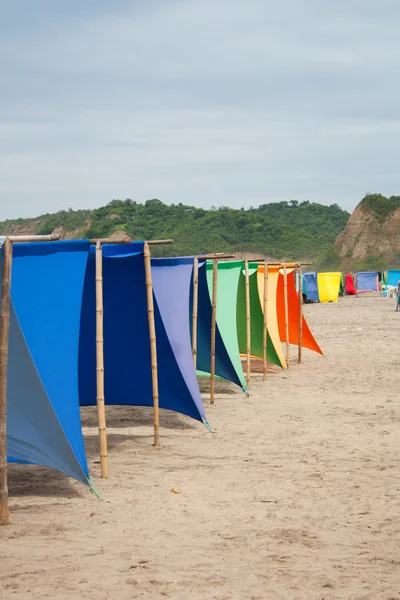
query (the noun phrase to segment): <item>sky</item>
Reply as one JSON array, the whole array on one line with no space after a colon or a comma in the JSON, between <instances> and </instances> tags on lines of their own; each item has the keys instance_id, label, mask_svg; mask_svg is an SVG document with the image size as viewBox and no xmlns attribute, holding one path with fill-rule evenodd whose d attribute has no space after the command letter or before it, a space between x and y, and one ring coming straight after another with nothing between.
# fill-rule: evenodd
<instances>
[{"instance_id":1,"label":"sky","mask_svg":"<svg viewBox=\"0 0 400 600\"><path fill-rule=\"evenodd\" d=\"M101 207L116 198L140 201L155 197L167 203L185 203L207 208L224 204L236 208L294 199L339 205L351 212L366 193L400 194L400 4L399 0L208 0L12 0L0 0L0 219L34 216L58 210Z\"/></svg>"}]
</instances>

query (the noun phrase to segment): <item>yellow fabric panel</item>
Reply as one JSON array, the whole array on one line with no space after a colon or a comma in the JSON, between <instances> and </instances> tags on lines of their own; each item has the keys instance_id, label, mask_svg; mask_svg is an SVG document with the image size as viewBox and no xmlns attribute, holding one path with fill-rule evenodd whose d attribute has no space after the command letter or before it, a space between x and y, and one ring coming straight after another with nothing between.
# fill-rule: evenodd
<instances>
[{"instance_id":1,"label":"yellow fabric panel","mask_svg":"<svg viewBox=\"0 0 400 600\"><path fill-rule=\"evenodd\" d=\"M337 302L340 290L341 274L340 272L330 272L328 273L318 273L317 277L319 300L321 302Z\"/></svg>"},{"instance_id":2,"label":"yellow fabric panel","mask_svg":"<svg viewBox=\"0 0 400 600\"><path fill-rule=\"evenodd\" d=\"M268 287L267 310L267 329L276 351L284 369L287 368L280 339L277 317L277 308L276 304L278 279L279 275L279 267L271 266L268 269ZM257 275L258 292L262 309L264 308L264 265L259 265Z\"/></svg>"}]
</instances>

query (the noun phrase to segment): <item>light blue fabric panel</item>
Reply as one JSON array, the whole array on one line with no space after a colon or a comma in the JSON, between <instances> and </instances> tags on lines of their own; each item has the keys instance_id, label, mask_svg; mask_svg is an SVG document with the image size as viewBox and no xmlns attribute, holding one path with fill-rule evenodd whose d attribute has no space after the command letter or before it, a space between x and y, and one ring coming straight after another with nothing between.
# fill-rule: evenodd
<instances>
[{"instance_id":1,"label":"light blue fabric panel","mask_svg":"<svg viewBox=\"0 0 400 600\"><path fill-rule=\"evenodd\" d=\"M83 472L88 476L88 470L80 420L78 389L78 352L81 306L84 280L90 241L20 244L14 245L12 284L11 295L17 317L34 365L56 415ZM47 426L44 420L43 427Z\"/></svg>"},{"instance_id":2,"label":"light blue fabric panel","mask_svg":"<svg viewBox=\"0 0 400 600\"><path fill-rule=\"evenodd\" d=\"M88 485L87 475L77 458L59 422L41 381L32 359L21 331L13 306L11 306L10 320L7 401L7 437L8 459L14 461L35 463L54 468L70 476L83 483Z\"/></svg>"},{"instance_id":3,"label":"light blue fabric panel","mask_svg":"<svg viewBox=\"0 0 400 600\"><path fill-rule=\"evenodd\" d=\"M356 272L356 286L357 292L362 291L379 291L378 284L378 272Z\"/></svg>"},{"instance_id":4,"label":"light blue fabric panel","mask_svg":"<svg viewBox=\"0 0 400 600\"><path fill-rule=\"evenodd\" d=\"M152 259L152 276L154 293L167 336L190 395L187 401L194 401L202 421L207 421L200 392L193 361L191 346L190 321L189 313L190 309L190 295L193 266L193 258L173 258L169 259ZM187 395L187 391L183 388L181 394L182 398Z\"/></svg>"},{"instance_id":5,"label":"light blue fabric panel","mask_svg":"<svg viewBox=\"0 0 400 600\"><path fill-rule=\"evenodd\" d=\"M400 271L398 270L389 270L388 272L387 281L387 285L397 287L398 283L400 280Z\"/></svg>"}]
</instances>

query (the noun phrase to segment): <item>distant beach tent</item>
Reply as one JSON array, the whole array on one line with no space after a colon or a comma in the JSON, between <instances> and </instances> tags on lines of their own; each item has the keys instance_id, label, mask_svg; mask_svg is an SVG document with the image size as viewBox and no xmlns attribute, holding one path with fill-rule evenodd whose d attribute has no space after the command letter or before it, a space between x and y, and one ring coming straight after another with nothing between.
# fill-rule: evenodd
<instances>
[{"instance_id":1,"label":"distant beach tent","mask_svg":"<svg viewBox=\"0 0 400 600\"><path fill-rule=\"evenodd\" d=\"M397 287L397 286L400 280L400 270L389 270L387 273L387 278L386 285L389 286L398 288Z\"/></svg>"},{"instance_id":2,"label":"distant beach tent","mask_svg":"<svg viewBox=\"0 0 400 600\"><path fill-rule=\"evenodd\" d=\"M130 244L103 246L104 358L105 404L112 405L153 406L152 379L144 261L144 242L137 242ZM200 421L207 422L196 378L191 354L189 304L193 259L152 259L152 269L158 368L159 407L181 413ZM79 350L79 383L80 405L96 405L96 390L95 249L91 248L87 266L83 295Z\"/></svg>"},{"instance_id":3,"label":"distant beach tent","mask_svg":"<svg viewBox=\"0 0 400 600\"><path fill-rule=\"evenodd\" d=\"M379 276L377 272L356 272L356 293L371 292L379 292Z\"/></svg>"},{"instance_id":4,"label":"distant beach tent","mask_svg":"<svg viewBox=\"0 0 400 600\"><path fill-rule=\"evenodd\" d=\"M351 273L347 273L345 277L345 291L347 295L356 295L356 290L354 284L353 276Z\"/></svg>"},{"instance_id":5,"label":"distant beach tent","mask_svg":"<svg viewBox=\"0 0 400 600\"><path fill-rule=\"evenodd\" d=\"M90 241L15 244L13 250L9 352L7 402L7 436L8 458L11 462L35 463L56 469L87 485L90 481L80 421L78 386L78 354L81 302Z\"/></svg>"},{"instance_id":6,"label":"distant beach tent","mask_svg":"<svg viewBox=\"0 0 400 600\"><path fill-rule=\"evenodd\" d=\"M318 288L317 279L317 274L314 272L306 272L302 275L306 285L306 289L307 301L312 302L319 302Z\"/></svg>"},{"instance_id":7,"label":"distant beach tent","mask_svg":"<svg viewBox=\"0 0 400 600\"><path fill-rule=\"evenodd\" d=\"M327 272L325 273L318 273L317 276L318 289L319 301L322 303L333 302L337 302L339 297L341 278L341 272Z\"/></svg>"},{"instance_id":8,"label":"distant beach tent","mask_svg":"<svg viewBox=\"0 0 400 600\"><path fill-rule=\"evenodd\" d=\"M287 276L288 315L289 319L289 343L296 345L299 343L299 308L298 293L296 290L295 273L294 269L287 269ZM280 342L286 342L285 321L284 290L284 279L283 272L281 269L279 273L277 289L277 317L279 329ZM302 347L316 352L322 355L323 353L310 330L304 315L302 315Z\"/></svg>"}]
</instances>

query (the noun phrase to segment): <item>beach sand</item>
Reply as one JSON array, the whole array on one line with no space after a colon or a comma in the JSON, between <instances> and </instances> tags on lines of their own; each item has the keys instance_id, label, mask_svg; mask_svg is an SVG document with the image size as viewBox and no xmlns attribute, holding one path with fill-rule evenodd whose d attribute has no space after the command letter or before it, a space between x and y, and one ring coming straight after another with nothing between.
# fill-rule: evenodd
<instances>
[{"instance_id":1,"label":"beach sand","mask_svg":"<svg viewBox=\"0 0 400 600\"><path fill-rule=\"evenodd\" d=\"M325 358L304 350L302 365L296 364L296 347L291 348L293 363L288 376L274 368L266 383L256 374L249 399L229 384L218 382L215 405L211 407L205 393L206 413L215 433L209 433L203 425L176 414L161 412L161 449L152 447L152 410L122 407L107 408L110 478L106 481L99 479L98 444L95 408L82 411L89 466L95 484L104 499L101 503L83 486L54 471L34 466L10 465L9 474L11 526L0 528L0 599L106 600L144 599L221 600L297 599L316 600L400 599L400 487L399 328L400 313L395 313L395 301L378 298L343 298L336 304L304 306L309 325L326 354Z\"/></svg>"}]
</instances>

